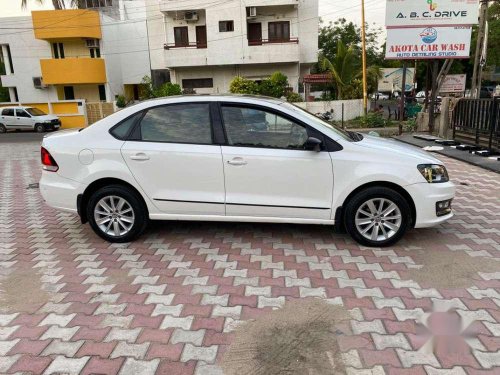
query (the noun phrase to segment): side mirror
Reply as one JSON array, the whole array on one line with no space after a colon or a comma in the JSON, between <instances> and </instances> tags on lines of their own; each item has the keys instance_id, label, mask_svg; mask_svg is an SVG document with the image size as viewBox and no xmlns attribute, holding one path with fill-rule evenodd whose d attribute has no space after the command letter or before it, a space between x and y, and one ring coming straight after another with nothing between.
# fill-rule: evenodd
<instances>
[{"instance_id":1,"label":"side mirror","mask_svg":"<svg viewBox=\"0 0 500 375\"><path fill-rule=\"evenodd\" d=\"M321 146L323 142L317 138L313 137L309 137L306 141L304 145L305 150L320 152L321 150Z\"/></svg>"}]
</instances>

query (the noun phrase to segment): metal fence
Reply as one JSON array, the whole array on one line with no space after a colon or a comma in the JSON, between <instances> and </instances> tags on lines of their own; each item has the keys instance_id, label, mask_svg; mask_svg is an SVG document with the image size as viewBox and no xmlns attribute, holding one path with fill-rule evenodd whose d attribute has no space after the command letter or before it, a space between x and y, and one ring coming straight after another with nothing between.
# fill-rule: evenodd
<instances>
[{"instance_id":1,"label":"metal fence","mask_svg":"<svg viewBox=\"0 0 500 375\"><path fill-rule=\"evenodd\" d=\"M460 142L482 147L496 151L500 151L500 98L492 99L460 99L454 109L452 118L453 134L454 139Z\"/></svg>"}]
</instances>

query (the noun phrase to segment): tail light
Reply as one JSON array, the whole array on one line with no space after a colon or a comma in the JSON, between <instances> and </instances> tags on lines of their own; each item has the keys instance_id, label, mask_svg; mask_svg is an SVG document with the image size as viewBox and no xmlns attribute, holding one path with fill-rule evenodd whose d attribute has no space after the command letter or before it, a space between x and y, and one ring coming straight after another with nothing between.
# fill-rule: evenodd
<instances>
[{"instance_id":1,"label":"tail light","mask_svg":"<svg viewBox=\"0 0 500 375\"><path fill-rule=\"evenodd\" d=\"M44 170L52 172L55 172L59 169L58 165L49 152L43 147L41 147L41 159L43 171Z\"/></svg>"}]
</instances>

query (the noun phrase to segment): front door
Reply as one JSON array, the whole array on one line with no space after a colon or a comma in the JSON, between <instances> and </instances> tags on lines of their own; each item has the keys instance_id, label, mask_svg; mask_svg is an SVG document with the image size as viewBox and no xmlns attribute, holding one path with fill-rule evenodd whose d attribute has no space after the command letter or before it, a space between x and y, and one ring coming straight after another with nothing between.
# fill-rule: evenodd
<instances>
[{"instance_id":1,"label":"front door","mask_svg":"<svg viewBox=\"0 0 500 375\"><path fill-rule=\"evenodd\" d=\"M261 45L262 43L262 27L261 23L248 23L247 26L248 31L247 33L248 41L249 45Z\"/></svg>"},{"instance_id":2,"label":"front door","mask_svg":"<svg viewBox=\"0 0 500 375\"><path fill-rule=\"evenodd\" d=\"M304 144L312 130L283 114L267 108L234 104L222 104L222 115L227 137L228 145L222 147L226 193L226 214L230 216L243 216L320 219L329 220L331 216L333 185L332 161L328 152L308 151L304 149Z\"/></svg>"},{"instance_id":3,"label":"front door","mask_svg":"<svg viewBox=\"0 0 500 375\"><path fill-rule=\"evenodd\" d=\"M201 26L196 26L196 38L197 48L207 48L207 30L205 25Z\"/></svg>"},{"instance_id":4,"label":"front door","mask_svg":"<svg viewBox=\"0 0 500 375\"><path fill-rule=\"evenodd\" d=\"M224 215L224 180L221 147L213 142L210 103L189 103L187 104L172 104L150 108L122 148L122 154L126 163L140 186L160 210L167 214L190 215Z\"/></svg>"},{"instance_id":5,"label":"front door","mask_svg":"<svg viewBox=\"0 0 500 375\"><path fill-rule=\"evenodd\" d=\"M28 130L29 129L33 129L34 125L34 123L30 115L23 109L16 109L16 127L20 129L24 129Z\"/></svg>"}]
</instances>

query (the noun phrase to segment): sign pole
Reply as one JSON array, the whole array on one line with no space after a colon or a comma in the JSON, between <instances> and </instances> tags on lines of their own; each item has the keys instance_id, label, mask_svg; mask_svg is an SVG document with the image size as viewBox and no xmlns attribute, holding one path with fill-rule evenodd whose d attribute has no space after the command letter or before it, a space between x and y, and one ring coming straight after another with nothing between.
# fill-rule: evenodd
<instances>
[{"instance_id":1,"label":"sign pole","mask_svg":"<svg viewBox=\"0 0 500 375\"><path fill-rule=\"evenodd\" d=\"M432 134L434 130L435 122L435 118L434 114L436 105L437 95L437 90L438 84L437 84L439 64L439 60L433 60L430 62L431 72L431 88L429 108L429 120L428 125L429 129L429 133Z\"/></svg>"},{"instance_id":2,"label":"sign pole","mask_svg":"<svg viewBox=\"0 0 500 375\"><path fill-rule=\"evenodd\" d=\"M362 10L361 8L362 15L361 13L362 18L361 23L362 21L362 59L363 81L363 104L364 114L366 117L368 110L368 106L367 81L366 46L366 37L365 14L365 1L361 0Z\"/></svg>"},{"instance_id":3,"label":"sign pole","mask_svg":"<svg viewBox=\"0 0 500 375\"><path fill-rule=\"evenodd\" d=\"M478 35L475 54L474 62L473 77L472 76L471 94L472 98L480 98L481 82L481 60L483 53L484 43L486 36L486 28L488 5L488 0L481 0L481 5L479 17L479 24Z\"/></svg>"}]
</instances>

